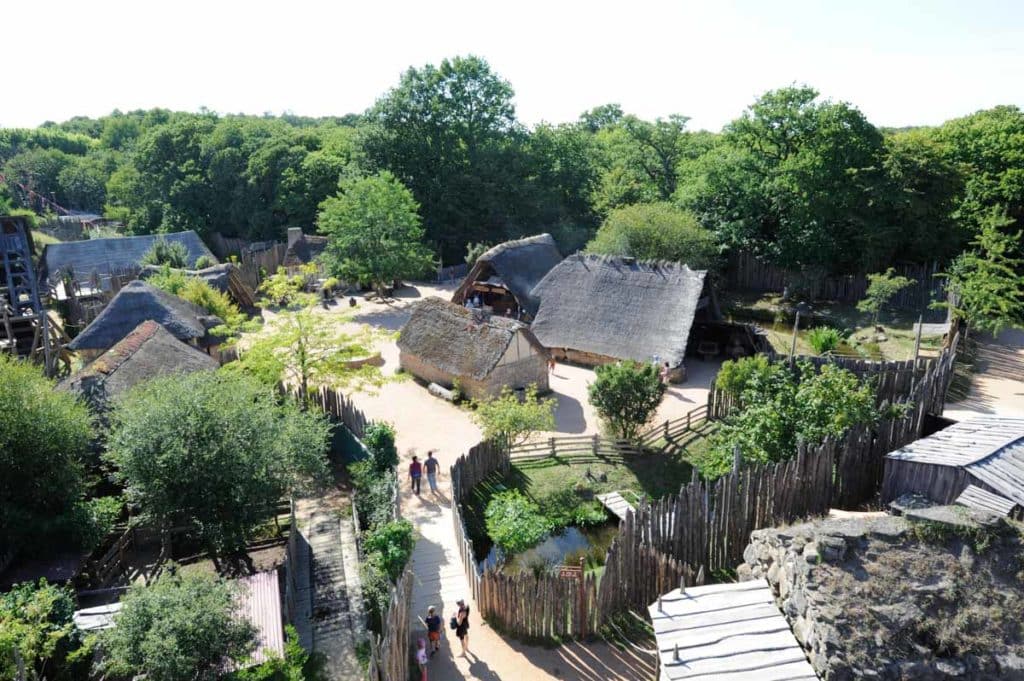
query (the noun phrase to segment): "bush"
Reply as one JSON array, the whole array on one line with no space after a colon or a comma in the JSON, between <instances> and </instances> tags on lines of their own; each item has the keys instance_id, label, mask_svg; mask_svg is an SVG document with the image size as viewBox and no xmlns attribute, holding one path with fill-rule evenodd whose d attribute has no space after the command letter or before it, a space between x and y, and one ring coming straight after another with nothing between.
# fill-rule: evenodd
<instances>
[{"instance_id":1,"label":"bush","mask_svg":"<svg viewBox=\"0 0 1024 681\"><path fill-rule=\"evenodd\" d=\"M715 387L734 399L741 403L743 393L750 387L764 384L773 379L774 374L778 371L779 365L772 364L766 356L759 354L753 356L724 361L716 377Z\"/></svg>"},{"instance_id":2,"label":"bush","mask_svg":"<svg viewBox=\"0 0 1024 681\"><path fill-rule=\"evenodd\" d=\"M586 249L590 253L614 256L631 256L645 260L666 260L683 263L694 269L716 269L721 263L719 247L714 233L702 227L693 214L668 203L651 203L625 206L611 211Z\"/></svg>"},{"instance_id":3,"label":"bush","mask_svg":"<svg viewBox=\"0 0 1024 681\"><path fill-rule=\"evenodd\" d=\"M70 587L51 585L43 578L37 583L28 582L16 585L7 593L0 595L0 679L19 679L17 652L28 671L28 678L71 679L87 679L92 655L91 644L83 641L81 633L74 624L75 596Z\"/></svg>"},{"instance_id":4,"label":"bush","mask_svg":"<svg viewBox=\"0 0 1024 681\"><path fill-rule=\"evenodd\" d=\"M217 263L211 256L203 254L197 258L194 264L194 269L203 269L215 266Z\"/></svg>"},{"instance_id":5,"label":"bush","mask_svg":"<svg viewBox=\"0 0 1024 681\"><path fill-rule=\"evenodd\" d=\"M191 276L165 265L161 270L148 278L147 283L199 306L212 315L219 317L224 322L226 333L235 334L249 330L254 327L228 295L214 288L201 278Z\"/></svg>"},{"instance_id":6,"label":"bush","mask_svg":"<svg viewBox=\"0 0 1024 681\"><path fill-rule=\"evenodd\" d=\"M593 405L609 431L617 437L629 440L635 438L640 429L652 418L660 403L666 387L660 379L658 367L652 363L640 363L633 361L622 361L597 367L595 371L596 379L588 387L589 403Z\"/></svg>"},{"instance_id":7,"label":"bush","mask_svg":"<svg viewBox=\"0 0 1024 681\"><path fill-rule=\"evenodd\" d=\"M843 336L837 329L830 327L817 327L809 331L808 336L808 341L817 354L821 355L831 353L835 351L843 340Z\"/></svg>"},{"instance_id":8,"label":"bush","mask_svg":"<svg viewBox=\"0 0 1024 681\"><path fill-rule=\"evenodd\" d=\"M495 494L488 504L485 513L486 528L489 536L505 553L512 554L528 549L543 539L552 530L552 524L540 511L537 505L515 489Z\"/></svg>"},{"instance_id":9,"label":"bush","mask_svg":"<svg viewBox=\"0 0 1024 681\"><path fill-rule=\"evenodd\" d=\"M381 566L392 581L397 580L401 575L411 555L415 543L412 524L408 520L401 519L378 526L365 534L363 545L366 554L378 554L381 559Z\"/></svg>"},{"instance_id":10,"label":"bush","mask_svg":"<svg viewBox=\"0 0 1024 681\"><path fill-rule=\"evenodd\" d=\"M299 641L298 633L294 626L289 624L285 628L285 652L283 657L272 657L261 664L234 672L225 677L230 681L318 681L324 677L321 671L310 669L313 665L310 654L304 649Z\"/></svg>"},{"instance_id":11,"label":"bush","mask_svg":"<svg viewBox=\"0 0 1024 681\"><path fill-rule=\"evenodd\" d=\"M362 440L370 454L374 468L378 471L392 470L399 462L398 452L395 443L395 431L393 426L385 422L374 422L366 427Z\"/></svg>"},{"instance_id":12,"label":"bush","mask_svg":"<svg viewBox=\"0 0 1024 681\"><path fill-rule=\"evenodd\" d=\"M148 251L142 256L140 263L144 265L167 265L173 268L183 269L188 267L188 251L184 244L177 242L170 242L161 237L156 240Z\"/></svg>"},{"instance_id":13,"label":"bush","mask_svg":"<svg viewBox=\"0 0 1024 681\"><path fill-rule=\"evenodd\" d=\"M473 420L482 428L485 438L503 441L513 445L527 440L535 431L553 431L555 427L554 411L555 405L554 399L539 399L536 385L530 385L526 390L522 403L515 393L505 386L499 397L475 402L476 410L473 415Z\"/></svg>"},{"instance_id":14,"label":"bush","mask_svg":"<svg viewBox=\"0 0 1024 681\"><path fill-rule=\"evenodd\" d=\"M351 464L348 469L352 479L361 524L365 528L372 528L389 522L393 516L396 475L393 470L380 471L376 470L371 459Z\"/></svg>"},{"instance_id":15,"label":"bush","mask_svg":"<svg viewBox=\"0 0 1024 681\"><path fill-rule=\"evenodd\" d=\"M367 556L360 566L360 575L362 595L368 608L369 622L369 627L373 632L382 633L383 617L389 607L392 584L383 565L382 557L378 554L372 554Z\"/></svg>"}]
</instances>

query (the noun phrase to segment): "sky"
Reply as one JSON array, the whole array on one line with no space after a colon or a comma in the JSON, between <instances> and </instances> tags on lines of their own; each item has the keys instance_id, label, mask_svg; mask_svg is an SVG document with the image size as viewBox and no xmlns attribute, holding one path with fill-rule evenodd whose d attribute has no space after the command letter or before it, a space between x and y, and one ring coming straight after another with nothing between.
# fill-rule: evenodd
<instances>
[{"instance_id":1,"label":"sky","mask_svg":"<svg viewBox=\"0 0 1024 681\"><path fill-rule=\"evenodd\" d=\"M500 3L486 0L350 1L177 0L170 2L95 0L0 0L0 18L6 87L0 99L0 127L31 127L46 121L156 107L192 111L202 107L222 113L332 115L362 112L397 82L404 70L458 55L476 54L513 85L518 118L525 124L569 122L594 106L616 102L627 112L650 119L675 113L690 116L690 129L718 130L767 90L795 83L812 85L826 97L853 103L877 126L929 125L999 104L1024 105L1024 0L824 0L620 1L528 0Z\"/></svg>"}]
</instances>

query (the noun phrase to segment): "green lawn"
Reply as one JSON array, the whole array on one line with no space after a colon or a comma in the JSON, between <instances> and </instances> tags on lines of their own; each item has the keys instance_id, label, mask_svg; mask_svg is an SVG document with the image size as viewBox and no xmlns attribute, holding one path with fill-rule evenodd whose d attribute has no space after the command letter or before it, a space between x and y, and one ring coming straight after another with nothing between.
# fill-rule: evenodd
<instances>
[{"instance_id":1,"label":"green lawn","mask_svg":"<svg viewBox=\"0 0 1024 681\"><path fill-rule=\"evenodd\" d=\"M596 494L617 491L634 504L641 494L648 498L658 498L678 492L680 486L693 480L693 462L700 460L707 446L707 437L713 430L713 424L707 424L698 432L692 432L677 441L670 452L613 459L589 456L582 461L553 457L523 461L513 460L510 472L505 475L495 474L475 487L465 506L468 529L479 551L489 544L484 524L484 511L493 494L511 488L518 489L543 507L547 504L585 504Z\"/></svg>"}]
</instances>

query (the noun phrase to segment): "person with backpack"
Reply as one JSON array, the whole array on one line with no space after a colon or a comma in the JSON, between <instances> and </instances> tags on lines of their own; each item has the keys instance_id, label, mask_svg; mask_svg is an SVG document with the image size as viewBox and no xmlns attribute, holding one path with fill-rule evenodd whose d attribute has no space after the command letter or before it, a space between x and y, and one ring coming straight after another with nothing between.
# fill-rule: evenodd
<instances>
[{"instance_id":1,"label":"person with backpack","mask_svg":"<svg viewBox=\"0 0 1024 681\"><path fill-rule=\"evenodd\" d=\"M422 466L418 460L417 456L412 456L412 462L409 467L409 472L411 483L411 489L416 495L420 495L420 485L422 474Z\"/></svg>"}]
</instances>

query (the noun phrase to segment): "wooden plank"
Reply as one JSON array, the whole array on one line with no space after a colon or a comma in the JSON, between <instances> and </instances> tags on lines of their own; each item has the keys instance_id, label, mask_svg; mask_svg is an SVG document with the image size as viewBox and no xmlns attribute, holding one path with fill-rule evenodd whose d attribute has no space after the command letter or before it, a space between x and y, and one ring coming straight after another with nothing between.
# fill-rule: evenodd
<instances>
[{"instance_id":1,"label":"wooden plank","mask_svg":"<svg viewBox=\"0 0 1024 681\"><path fill-rule=\"evenodd\" d=\"M1006 517L1010 514L1016 504L1011 500L973 485L968 485L954 503L968 507L996 513Z\"/></svg>"},{"instance_id":2,"label":"wooden plank","mask_svg":"<svg viewBox=\"0 0 1024 681\"><path fill-rule=\"evenodd\" d=\"M764 672L773 667L803 663L805 667L805 674L815 674L801 648L794 643L792 646L781 649L747 651L723 657L685 660L679 663L673 662L671 653L662 657L662 673L670 679L690 679L696 677L705 677L712 679L733 680L738 673L754 671Z\"/></svg>"}]
</instances>

